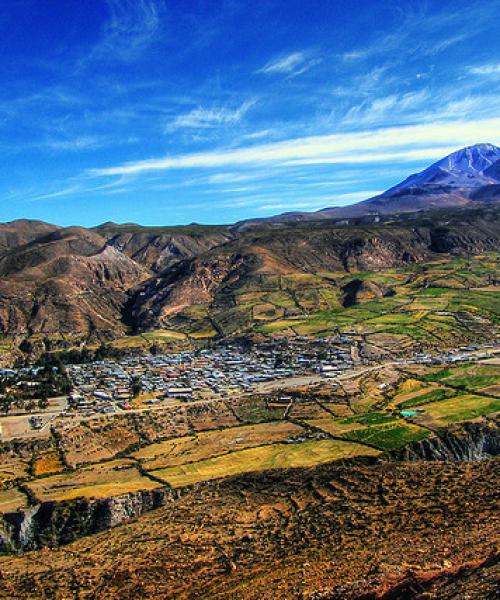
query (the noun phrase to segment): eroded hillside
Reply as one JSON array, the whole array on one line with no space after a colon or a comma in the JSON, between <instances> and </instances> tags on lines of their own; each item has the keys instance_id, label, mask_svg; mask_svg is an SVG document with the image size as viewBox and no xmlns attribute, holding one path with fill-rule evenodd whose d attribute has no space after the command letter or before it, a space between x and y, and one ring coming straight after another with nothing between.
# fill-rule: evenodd
<instances>
[{"instance_id":1,"label":"eroded hillside","mask_svg":"<svg viewBox=\"0 0 500 600\"><path fill-rule=\"evenodd\" d=\"M419 323L421 317L445 320L445 340L452 343L476 340L487 330L494 333L494 297L499 281L496 251L500 245L500 228L497 211L485 208L471 211L449 211L385 219L288 225L264 224L257 228L198 227L159 228L106 224L91 231L76 227L59 229L49 225L22 221L3 226L0 253L0 331L3 335L2 353L14 356L22 342L24 351L38 353L48 349L123 338L122 346L127 347L126 335L148 333L149 337L130 341L132 345L171 344L176 340L196 344L214 337L254 334L318 335L349 328L371 337L368 346L384 348L429 346L438 340L432 334L432 323ZM400 315L392 328L371 320L389 313ZM413 311L420 305L423 313Z\"/></svg>"}]
</instances>

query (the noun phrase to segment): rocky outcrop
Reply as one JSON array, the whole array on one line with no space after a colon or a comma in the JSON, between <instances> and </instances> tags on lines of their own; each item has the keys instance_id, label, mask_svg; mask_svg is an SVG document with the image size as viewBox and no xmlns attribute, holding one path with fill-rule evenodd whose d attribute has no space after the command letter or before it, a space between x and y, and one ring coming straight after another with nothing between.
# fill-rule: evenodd
<instances>
[{"instance_id":1,"label":"rocky outcrop","mask_svg":"<svg viewBox=\"0 0 500 600\"><path fill-rule=\"evenodd\" d=\"M419 442L415 442L392 454L391 458L395 460L414 461L476 461L488 459L500 454L500 429L494 421L482 423L468 423L460 428L449 429Z\"/></svg>"},{"instance_id":2,"label":"rocky outcrop","mask_svg":"<svg viewBox=\"0 0 500 600\"><path fill-rule=\"evenodd\" d=\"M122 226L114 224L107 224L96 228L99 233L107 238L107 244L154 272L158 273L178 262L203 253L230 240L231 236L225 227L195 226L180 228L161 228L134 226Z\"/></svg>"},{"instance_id":3,"label":"rocky outcrop","mask_svg":"<svg viewBox=\"0 0 500 600\"><path fill-rule=\"evenodd\" d=\"M22 551L45 547L56 547L70 542L82 536L109 529L140 515L173 501L174 495L170 488L164 487L152 490L143 490L120 496L96 500L78 499L73 501L55 502L46 502L35 505L24 511L4 514L0 524L0 550L9 551Z\"/></svg>"}]
</instances>

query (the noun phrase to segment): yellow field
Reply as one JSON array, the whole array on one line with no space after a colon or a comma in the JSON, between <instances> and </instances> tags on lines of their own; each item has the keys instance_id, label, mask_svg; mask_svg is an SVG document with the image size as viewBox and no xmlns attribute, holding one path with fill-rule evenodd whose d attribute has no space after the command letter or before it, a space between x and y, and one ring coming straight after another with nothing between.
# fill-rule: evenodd
<instances>
[{"instance_id":1,"label":"yellow field","mask_svg":"<svg viewBox=\"0 0 500 600\"><path fill-rule=\"evenodd\" d=\"M231 476L243 473L274 469L306 467L357 456L378 455L378 451L356 443L330 440L304 442L300 444L277 444L237 451L223 456L170 468L154 471L154 476L165 481L174 487L181 487L203 481Z\"/></svg>"},{"instance_id":2,"label":"yellow field","mask_svg":"<svg viewBox=\"0 0 500 600\"><path fill-rule=\"evenodd\" d=\"M177 438L160 443L151 445L136 452L132 456L140 460L146 470L160 469L208 459L237 450L268 444L285 440L294 435L300 434L304 429L289 422L272 422L213 431L202 432L196 435Z\"/></svg>"},{"instance_id":3,"label":"yellow field","mask_svg":"<svg viewBox=\"0 0 500 600\"><path fill-rule=\"evenodd\" d=\"M434 390L442 387L435 384L426 384L422 383L420 389L415 389L415 390L404 393L397 394L394 398L392 398L388 405L390 407L396 407L400 404L409 400L413 400L418 398Z\"/></svg>"},{"instance_id":4,"label":"yellow field","mask_svg":"<svg viewBox=\"0 0 500 600\"><path fill-rule=\"evenodd\" d=\"M14 488L15 489L4 490L0 490L0 513L13 512L18 509L22 509L27 507L27 500L26 496Z\"/></svg>"},{"instance_id":5,"label":"yellow field","mask_svg":"<svg viewBox=\"0 0 500 600\"><path fill-rule=\"evenodd\" d=\"M338 436L356 430L365 429L367 427L356 422L344 423L340 419L328 418L321 418L319 419L311 419L306 422L312 426L316 427L334 436Z\"/></svg>"},{"instance_id":6,"label":"yellow field","mask_svg":"<svg viewBox=\"0 0 500 600\"><path fill-rule=\"evenodd\" d=\"M88 498L104 498L141 490L150 490L160 487L159 484L141 475L132 461L126 460L116 460L83 468L74 473L52 476L29 482L27 486L39 501L57 500L58 501L69 500L81 497Z\"/></svg>"}]
</instances>

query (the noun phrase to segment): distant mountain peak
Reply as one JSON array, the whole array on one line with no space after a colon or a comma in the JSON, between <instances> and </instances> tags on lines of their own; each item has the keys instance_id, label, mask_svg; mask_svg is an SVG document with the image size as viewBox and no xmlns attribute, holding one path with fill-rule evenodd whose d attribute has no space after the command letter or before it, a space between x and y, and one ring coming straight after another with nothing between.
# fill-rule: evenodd
<instances>
[{"instance_id":1,"label":"distant mountain peak","mask_svg":"<svg viewBox=\"0 0 500 600\"><path fill-rule=\"evenodd\" d=\"M419 173L413 174L401 183L386 191L383 196L391 196L404 190L424 186L430 188L435 187L436 189L444 187L462 189L473 188L499 182L487 171L500 160L500 148L490 143L480 143L460 149L443 158Z\"/></svg>"},{"instance_id":2,"label":"distant mountain peak","mask_svg":"<svg viewBox=\"0 0 500 600\"><path fill-rule=\"evenodd\" d=\"M482 143L466 147L451 154L438 162L439 166L444 167L449 171L456 171L454 170L482 173L500 159L500 148L492 144L486 143Z\"/></svg>"}]
</instances>

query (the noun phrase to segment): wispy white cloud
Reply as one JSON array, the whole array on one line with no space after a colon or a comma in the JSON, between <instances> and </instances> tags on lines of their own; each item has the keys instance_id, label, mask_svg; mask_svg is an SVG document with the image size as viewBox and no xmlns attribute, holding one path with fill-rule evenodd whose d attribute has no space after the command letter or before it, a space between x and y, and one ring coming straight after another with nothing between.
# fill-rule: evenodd
<instances>
[{"instance_id":1,"label":"wispy white cloud","mask_svg":"<svg viewBox=\"0 0 500 600\"><path fill-rule=\"evenodd\" d=\"M297 76L305 72L320 62L319 58L315 56L312 56L310 52L297 51L286 55L282 55L273 59L255 72L268 75L280 74Z\"/></svg>"},{"instance_id":2,"label":"wispy white cloud","mask_svg":"<svg viewBox=\"0 0 500 600\"><path fill-rule=\"evenodd\" d=\"M384 190L362 190L360 191L336 195L327 197L323 196L309 199L304 199L293 202L277 202L264 204L257 207L258 211L295 210L319 210L327 206L341 206L370 198L381 194Z\"/></svg>"},{"instance_id":3,"label":"wispy white cloud","mask_svg":"<svg viewBox=\"0 0 500 600\"><path fill-rule=\"evenodd\" d=\"M48 139L43 144L44 146L56 151L75 152L85 150L94 149L100 146L101 142L96 135L87 135L85 136L81 136L71 139Z\"/></svg>"},{"instance_id":4,"label":"wispy white cloud","mask_svg":"<svg viewBox=\"0 0 500 600\"><path fill-rule=\"evenodd\" d=\"M242 139L251 140L266 138L267 137L268 138L276 134L277 130L273 128L274 129L265 129L252 132L245 134L241 135Z\"/></svg>"},{"instance_id":5,"label":"wispy white cloud","mask_svg":"<svg viewBox=\"0 0 500 600\"><path fill-rule=\"evenodd\" d=\"M391 160L403 161L433 159L464 145L473 144L482 139L487 131L490 142L500 142L500 117L492 119L439 122L429 122L425 124L400 127L390 127L378 129L298 138L280 142L256 145L251 147L181 155L145 160L110 167L93 169L88 173L95 176L136 175L173 169L226 167L233 165L260 165L272 163L286 165L299 164L358 163Z\"/></svg>"},{"instance_id":6,"label":"wispy white cloud","mask_svg":"<svg viewBox=\"0 0 500 600\"><path fill-rule=\"evenodd\" d=\"M153 42L157 40L161 31L162 19L162 9L164 5L156 0L106 0L110 16L103 29L101 37L85 58L83 58L81 64L85 64L96 59L110 61L130 62L142 56L145 50L149 48Z\"/></svg>"},{"instance_id":7,"label":"wispy white cloud","mask_svg":"<svg viewBox=\"0 0 500 600\"><path fill-rule=\"evenodd\" d=\"M394 94L378 98L371 101L366 101L358 105L353 106L347 113L343 120L344 124L364 124L364 125L377 123L384 118L385 120L389 114L393 120L395 111L398 115L405 114L409 111L414 111L418 108L423 106L429 99L430 94L428 89L404 94Z\"/></svg>"},{"instance_id":8,"label":"wispy white cloud","mask_svg":"<svg viewBox=\"0 0 500 600\"><path fill-rule=\"evenodd\" d=\"M255 104L256 100L248 100L236 109L230 109L226 107L212 108L196 108L184 114L178 115L169 123L165 127L166 131L169 131L181 128L209 128L218 127L222 125L234 124L240 122L246 114Z\"/></svg>"},{"instance_id":9,"label":"wispy white cloud","mask_svg":"<svg viewBox=\"0 0 500 600\"><path fill-rule=\"evenodd\" d=\"M492 76L500 78L500 62L498 63L491 63L480 65L475 66L471 66L466 69L469 74L480 76L485 76L489 77Z\"/></svg>"},{"instance_id":10,"label":"wispy white cloud","mask_svg":"<svg viewBox=\"0 0 500 600\"><path fill-rule=\"evenodd\" d=\"M385 54L397 53L399 60L404 56L422 55L429 56L436 55L481 33L485 28L490 27L498 8L495 1L489 4L483 4L480 11L474 3L455 11L443 10L429 14L425 2L415 9L403 11L396 9L399 15L398 22L391 31L382 33L373 41L367 45L347 50L340 55L341 59L347 63L352 63L379 57Z\"/></svg>"},{"instance_id":11,"label":"wispy white cloud","mask_svg":"<svg viewBox=\"0 0 500 600\"><path fill-rule=\"evenodd\" d=\"M500 111L500 97L493 93L469 93L469 85L455 85L435 90L427 88L416 91L371 98L353 106L348 110L342 120L343 125L354 126L381 126L391 123L397 122L401 125L405 125L450 120L464 120L468 117L472 120L479 120Z\"/></svg>"}]
</instances>

